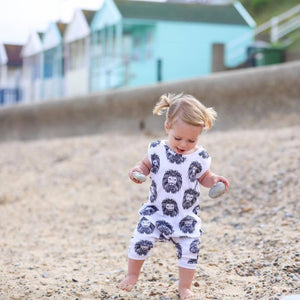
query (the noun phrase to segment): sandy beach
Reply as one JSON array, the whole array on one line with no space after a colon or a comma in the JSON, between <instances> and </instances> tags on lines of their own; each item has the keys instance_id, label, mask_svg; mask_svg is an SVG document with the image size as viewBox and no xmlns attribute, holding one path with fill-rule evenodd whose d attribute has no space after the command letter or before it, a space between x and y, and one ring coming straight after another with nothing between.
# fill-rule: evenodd
<instances>
[{"instance_id":1,"label":"sandy beach","mask_svg":"<svg viewBox=\"0 0 300 300\"><path fill-rule=\"evenodd\" d=\"M149 134L142 133L133 135L104 134L82 137L21 142L0 143L0 300L47 299L154 299L160 300L179 299L177 285L178 281L176 252L174 246L168 243L158 243L145 264L137 286L129 293L118 290L115 285L125 276L127 267L127 251L131 235L138 219L138 209L146 200L150 179L141 185L133 184L126 174L136 161L144 157L149 142L158 138L164 138L164 134ZM203 187L200 201L203 232L200 254L193 289L199 299L278 299L287 294L300 294L300 181L300 125L290 127L220 131L211 131L201 136L200 142L212 157L212 170L228 178L231 185L229 191L220 198L210 199L207 195L209 191Z\"/></svg>"}]
</instances>

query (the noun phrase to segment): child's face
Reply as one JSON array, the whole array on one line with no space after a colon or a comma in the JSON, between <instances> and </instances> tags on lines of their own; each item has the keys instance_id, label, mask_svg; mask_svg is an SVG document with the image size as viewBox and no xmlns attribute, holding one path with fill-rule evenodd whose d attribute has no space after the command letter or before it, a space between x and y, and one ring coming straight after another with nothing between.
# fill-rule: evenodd
<instances>
[{"instance_id":1,"label":"child's face","mask_svg":"<svg viewBox=\"0 0 300 300\"><path fill-rule=\"evenodd\" d=\"M165 128L168 135L168 146L178 154L188 154L193 153L196 149L197 144L199 136L202 132L203 128L199 126L196 126L188 124L179 119L171 126L165 121Z\"/></svg>"}]
</instances>

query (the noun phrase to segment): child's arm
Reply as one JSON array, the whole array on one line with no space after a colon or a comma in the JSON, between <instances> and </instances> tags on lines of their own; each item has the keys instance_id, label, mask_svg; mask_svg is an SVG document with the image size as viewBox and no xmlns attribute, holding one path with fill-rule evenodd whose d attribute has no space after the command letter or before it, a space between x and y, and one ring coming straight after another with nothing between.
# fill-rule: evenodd
<instances>
[{"instance_id":1,"label":"child's arm","mask_svg":"<svg viewBox=\"0 0 300 300\"><path fill-rule=\"evenodd\" d=\"M226 190L228 189L229 185L229 184L228 180L224 177L215 174L209 170L208 169L199 179L199 183L205 187L210 188L212 187L219 182L223 182L225 184Z\"/></svg>"},{"instance_id":2,"label":"child's arm","mask_svg":"<svg viewBox=\"0 0 300 300\"><path fill-rule=\"evenodd\" d=\"M143 160L136 163L136 164L133 168L129 170L128 174L130 179L136 183L142 183L134 178L133 177L132 173L135 171L139 172L145 175L146 176L150 173L151 165L151 164L147 156L143 159Z\"/></svg>"}]
</instances>

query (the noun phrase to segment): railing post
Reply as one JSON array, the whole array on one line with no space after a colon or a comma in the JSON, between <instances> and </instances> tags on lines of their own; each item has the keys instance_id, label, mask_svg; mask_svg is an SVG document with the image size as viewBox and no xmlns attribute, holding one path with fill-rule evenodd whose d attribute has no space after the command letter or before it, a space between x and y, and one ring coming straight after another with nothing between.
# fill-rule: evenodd
<instances>
[{"instance_id":1,"label":"railing post","mask_svg":"<svg viewBox=\"0 0 300 300\"><path fill-rule=\"evenodd\" d=\"M279 38L278 37L278 17L273 17L271 20L271 26L270 39L271 43L274 43L278 42Z\"/></svg>"}]
</instances>

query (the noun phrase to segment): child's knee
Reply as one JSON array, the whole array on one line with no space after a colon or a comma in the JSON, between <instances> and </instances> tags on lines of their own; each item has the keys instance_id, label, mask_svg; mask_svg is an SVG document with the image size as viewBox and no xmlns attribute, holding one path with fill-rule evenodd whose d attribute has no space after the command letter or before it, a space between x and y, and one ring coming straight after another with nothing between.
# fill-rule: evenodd
<instances>
[{"instance_id":1,"label":"child's knee","mask_svg":"<svg viewBox=\"0 0 300 300\"><path fill-rule=\"evenodd\" d=\"M196 269L197 266L198 256L200 250L199 246L200 242L200 239L196 238L195 239L191 238L186 238L182 239L179 239L177 243L176 243L178 262L178 266L181 267L189 269Z\"/></svg>"}]
</instances>

